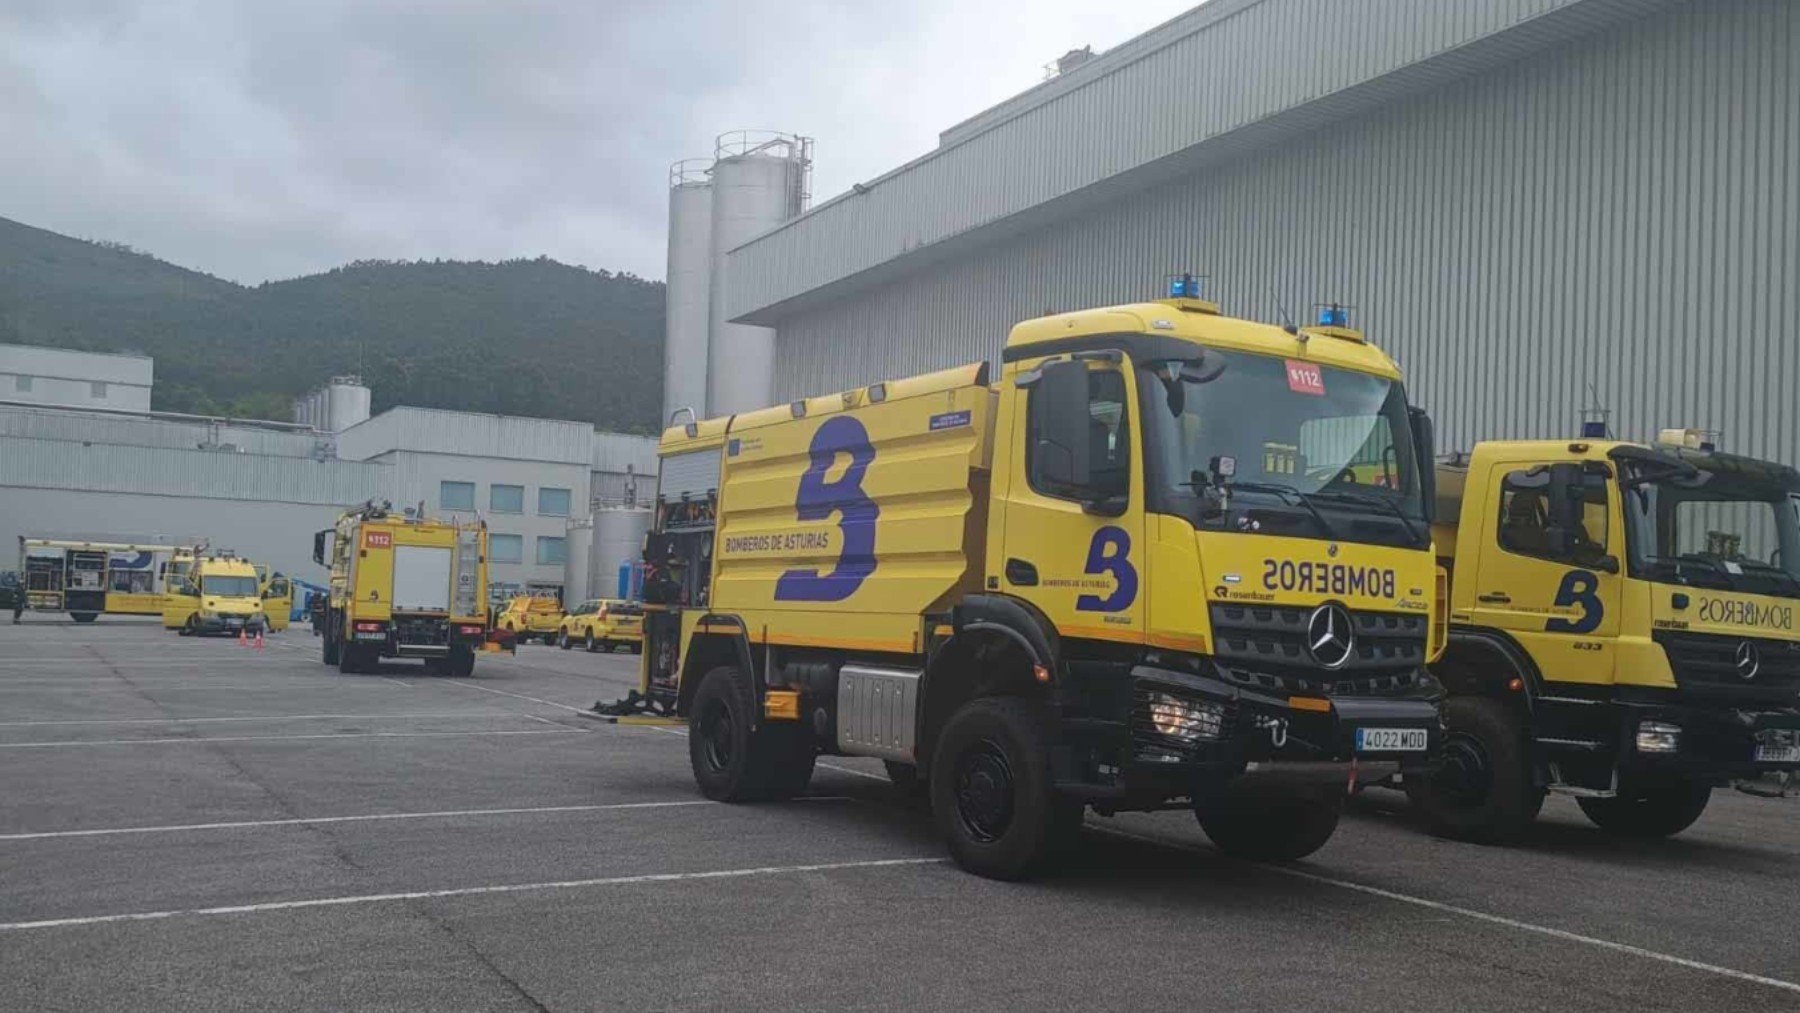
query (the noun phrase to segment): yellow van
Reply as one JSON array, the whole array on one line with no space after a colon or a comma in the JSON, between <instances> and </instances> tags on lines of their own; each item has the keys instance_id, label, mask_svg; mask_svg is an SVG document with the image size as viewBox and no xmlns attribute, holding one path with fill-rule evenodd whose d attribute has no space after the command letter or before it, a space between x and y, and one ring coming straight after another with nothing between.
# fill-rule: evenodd
<instances>
[{"instance_id":1,"label":"yellow van","mask_svg":"<svg viewBox=\"0 0 1800 1013\"><path fill-rule=\"evenodd\" d=\"M251 563L233 556L209 556L196 559L188 569L174 577L165 596L162 611L164 629L178 630L183 636L216 633L257 633L267 628L268 622L263 603L263 584Z\"/></svg>"}]
</instances>

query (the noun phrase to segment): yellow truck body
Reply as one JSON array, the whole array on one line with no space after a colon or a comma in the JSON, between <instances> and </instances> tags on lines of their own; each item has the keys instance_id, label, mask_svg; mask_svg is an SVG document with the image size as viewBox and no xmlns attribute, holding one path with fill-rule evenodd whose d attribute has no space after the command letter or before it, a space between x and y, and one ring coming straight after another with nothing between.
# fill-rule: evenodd
<instances>
[{"instance_id":1,"label":"yellow truck body","mask_svg":"<svg viewBox=\"0 0 1800 1013\"><path fill-rule=\"evenodd\" d=\"M484 522L451 522L392 512L388 505L371 503L344 514L333 528L315 534L314 559L330 569L329 595L322 633L322 660L352 674L370 669L382 658L422 658L432 669L454 675L472 674L475 654L486 639L488 624L484 591L487 585L488 533Z\"/></svg>"},{"instance_id":2,"label":"yellow truck body","mask_svg":"<svg viewBox=\"0 0 1800 1013\"><path fill-rule=\"evenodd\" d=\"M1681 444L1581 439L1483 443L1440 466L1437 545L1450 579L1450 643L1435 671L1449 692L1450 761L1436 778L1408 786L1442 831L1479 840L1513 838L1535 814L1547 791L1573 795L1593 822L1614 833L1653 837L1679 832L1699 817L1713 787L1734 783L1755 794L1781 794L1800 765L1800 474L1790 467Z\"/></svg>"},{"instance_id":3,"label":"yellow truck body","mask_svg":"<svg viewBox=\"0 0 1800 1013\"><path fill-rule=\"evenodd\" d=\"M1027 320L1010 332L997 381L987 364L973 364L670 429L664 435L656 523L646 548L644 697L689 718L696 780L710 797L740 800L797 791L818 752L881 757L897 779L926 777L951 851L969 869L994 876L1021 875L1034 866L1071 813L1192 805L1214 839L1233 852L1274 859L1307 853L1330 836L1345 784L1425 762L1439 735L1434 685L1423 668L1434 641L1437 574L1429 537L1429 422L1408 406L1395 364L1342 322L1295 331L1220 315L1215 305L1187 297ZM972 742L1006 740L1005 757L985 767Z\"/></svg>"}]
</instances>

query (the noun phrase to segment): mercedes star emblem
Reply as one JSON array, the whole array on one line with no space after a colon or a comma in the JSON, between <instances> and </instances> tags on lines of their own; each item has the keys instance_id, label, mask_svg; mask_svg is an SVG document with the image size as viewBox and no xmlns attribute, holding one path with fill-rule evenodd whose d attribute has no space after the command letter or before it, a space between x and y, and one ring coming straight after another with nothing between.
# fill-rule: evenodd
<instances>
[{"instance_id":1,"label":"mercedes star emblem","mask_svg":"<svg viewBox=\"0 0 1800 1013\"><path fill-rule=\"evenodd\" d=\"M1340 668L1352 657L1355 641L1354 628L1351 616L1343 606L1333 603L1320 606L1312 612L1307 625L1307 649L1313 659L1327 669L1334 670Z\"/></svg>"},{"instance_id":2,"label":"mercedes star emblem","mask_svg":"<svg viewBox=\"0 0 1800 1013\"><path fill-rule=\"evenodd\" d=\"M1761 662L1760 653L1756 645L1748 640L1740 643L1735 653L1735 668L1740 677L1745 680L1750 680L1755 678L1759 671Z\"/></svg>"}]
</instances>

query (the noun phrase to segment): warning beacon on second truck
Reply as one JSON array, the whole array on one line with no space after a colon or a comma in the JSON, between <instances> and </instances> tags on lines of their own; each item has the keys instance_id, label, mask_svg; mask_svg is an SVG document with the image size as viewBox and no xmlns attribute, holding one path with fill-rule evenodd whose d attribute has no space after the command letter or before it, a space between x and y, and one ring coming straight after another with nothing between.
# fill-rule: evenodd
<instances>
[{"instance_id":1,"label":"warning beacon on second truck","mask_svg":"<svg viewBox=\"0 0 1800 1013\"><path fill-rule=\"evenodd\" d=\"M643 696L688 717L693 773L706 796L739 801L790 794L807 785L818 752L883 758L895 780L928 784L934 815L956 859L970 871L1005 878L1031 874L1092 807L1100 812L1188 808L1223 850L1254 859L1290 860L1318 849L1335 829L1347 785L1423 765L1440 736L1436 685L1424 668L1441 632L1429 528L1431 427L1407 402L1398 369L1332 307L1314 328L1288 329L1223 316L1180 277L1170 299L1028 320L1011 330L996 383L981 363L670 429L663 437L656 527L648 539Z\"/></svg>"}]
</instances>

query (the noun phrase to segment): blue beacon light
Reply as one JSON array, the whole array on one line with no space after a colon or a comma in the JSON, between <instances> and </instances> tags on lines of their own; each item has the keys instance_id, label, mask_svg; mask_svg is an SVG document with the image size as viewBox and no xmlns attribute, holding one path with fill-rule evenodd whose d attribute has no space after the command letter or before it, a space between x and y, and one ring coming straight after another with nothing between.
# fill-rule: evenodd
<instances>
[{"instance_id":1,"label":"blue beacon light","mask_svg":"<svg viewBox=\"0 0 1800 1013\"><path fill-rule=\"evenodd\" d=\"M1325 327L1347 328L1349 325L1348 312L1346 308L1339 306L1333 305L1320 308L1317 325Z\"/></svg>"},{"instance_id":2,"label":"blue beacon light","mask_svg":"<svg viewBox=\"0 0 1800 1013\"><path fill-rule=\"evenodd\" d=\"M1169 295L1173 298L1199 299L1200 295L1200 286L1199 279L1190 274L1183 274L1170 279Z\"/></svg>"}]
</instances>

